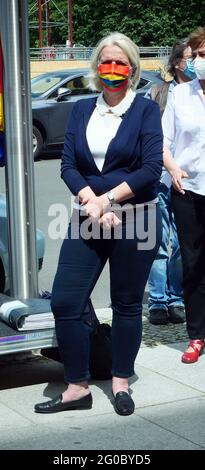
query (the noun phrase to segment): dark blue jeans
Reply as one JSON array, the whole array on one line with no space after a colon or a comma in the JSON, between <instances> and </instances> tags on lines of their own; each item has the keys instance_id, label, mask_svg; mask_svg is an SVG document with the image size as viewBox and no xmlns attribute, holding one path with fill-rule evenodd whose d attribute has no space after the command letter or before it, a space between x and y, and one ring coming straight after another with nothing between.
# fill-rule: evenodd
<instances>
[{"instance_id":1,"label":"dark blue jeans","mask_svg":"<svg viewBox=\"0 0 205 470\"><path fill-rule=\"evenodd\" d=\"M101 231L98 239L82 236L82 225L86 222L85 218L80 217L80 226L75 220L70 223L67 237L63 242L60 254L58 267L53 286L51 307L55 317L57 338L61 356L64 364L65 374L65 381L75 383L89 379L89 332L82 318L85 307L95 285L108 259L110 270L110 290L113 313L112 330L112 375L119 377L131 377L134 372L134 362L141 343L142 329L142 301L145 287L151 267L157 253L161 239L161 213L158 204L135 210L134 216L122 217L122 223L117 230L111 229L110 233ZM78 235L76 239L71 238L74 231Z\"/></svg>"}]
</instances>

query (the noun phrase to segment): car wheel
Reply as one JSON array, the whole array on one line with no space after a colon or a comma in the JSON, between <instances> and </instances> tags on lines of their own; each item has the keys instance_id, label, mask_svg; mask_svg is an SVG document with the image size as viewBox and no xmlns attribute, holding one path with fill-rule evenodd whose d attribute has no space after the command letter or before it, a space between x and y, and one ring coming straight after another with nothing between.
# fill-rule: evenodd
<instances>
[{"instance_id":1,"label":"car wheel","mask_svg":"<svg viewBox=\"0 0 205 470\"><path fill-rule=\"evenodd\" d=\"M34 160L36 160L39 156L42 150L43 146L43 138L41 133L37 127L35 126L33 126L33 150Z\"/></svg>"},{"instance_id":2,"label":"car wheel","mask_svg":"<svg viewBox=\"0 0 205 470\"><path fill-rule=\"evenodd\" d=\"M1 258L0 260L0 293L3 293L4 292L5 284L5 275L4 268Z\"/></svg>"}]
</instances>

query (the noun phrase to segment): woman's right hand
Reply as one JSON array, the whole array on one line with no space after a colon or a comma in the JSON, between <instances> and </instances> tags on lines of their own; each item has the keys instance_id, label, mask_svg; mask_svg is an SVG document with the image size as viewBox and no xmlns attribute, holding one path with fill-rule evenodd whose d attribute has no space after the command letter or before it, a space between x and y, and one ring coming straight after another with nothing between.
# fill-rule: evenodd
<instances>
[{"instance_id":1,"label":"woman's right hand","mask_svg":"<svg viewBox=\"0 0 205 470\"><path fill-rule=\"evenodd\" d=\"M81 204L84 205L91 199L95 198L96 197L95 194L89 186L87 186L81 190L80 191L78 194L78 198L79 198Z\"/></svg>"}]
</instances>

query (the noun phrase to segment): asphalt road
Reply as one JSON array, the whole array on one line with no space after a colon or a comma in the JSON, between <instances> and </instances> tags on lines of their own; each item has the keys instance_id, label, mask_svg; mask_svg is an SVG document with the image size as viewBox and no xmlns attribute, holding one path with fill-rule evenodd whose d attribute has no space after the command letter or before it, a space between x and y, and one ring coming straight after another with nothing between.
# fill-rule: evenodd
<instances>
[{"instance_id":1,"label":"asphalt road","mask_svg":"<svg viewBox=\"0 0 205 470\"><path fill-rule=\"evenodd\" d=\"M43 267L39 275L39 291L44 290L51 290L52 284L56 269L60 248L62 243L62 239L59 232L58 239L51 239L50 232L52 227L56 228L55 232L60 231L59 219L57 220L60 214L64 216L64 227L66 227L66 218L69 218L71 210L71 195L66 186L60 177L60 158L53 158L46 157L34 163L35 173L35 188L36 210L36 217L37 227L44 232L46 240L46 247ZM110 302L109 291L109 278L108 269L106 266L93 292L92 297L95 308L101 308L109 306ZM4 175L4 170L0 168L0 192L5 192ZM49 213L53 213L52 217Z\"/></svg>"}]
</instances>

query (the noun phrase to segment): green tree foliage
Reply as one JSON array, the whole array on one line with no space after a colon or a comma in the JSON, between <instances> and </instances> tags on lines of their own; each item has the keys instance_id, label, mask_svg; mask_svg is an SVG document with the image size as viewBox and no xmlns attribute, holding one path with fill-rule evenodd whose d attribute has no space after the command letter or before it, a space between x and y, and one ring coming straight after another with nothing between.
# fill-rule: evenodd
<instances>
[{"instance_id":1,"label":"green tree foliage","mask_svg":"<svg viewBox=\"0 0 205 470\"><path fill-rule=\"evenodd\" d=\"M197 27L205 25L205 0L182 0L178 2L175 0L113 0L106 1L100 0L72 0L72 6L73 28L73 42L87 46L96 44L104 35L117 30L129 36L140 46L149 46L172 45L176 38L186 37L192 31ZM52 26L51 33L52 44L65 44L69 34L68 21L68 0L60 0L53 2L50 0L50 21L55 22L61 22L61 26ZM38 21L37 5L37 1L29 0L29 10L31 10L29 17L29 21ZM31 29L31 47L38 45L38 30ZM44 45L46 45L46 36L44 27ZM36 8L32 10L35 5Z\"/></svg>"}]
</instances>

